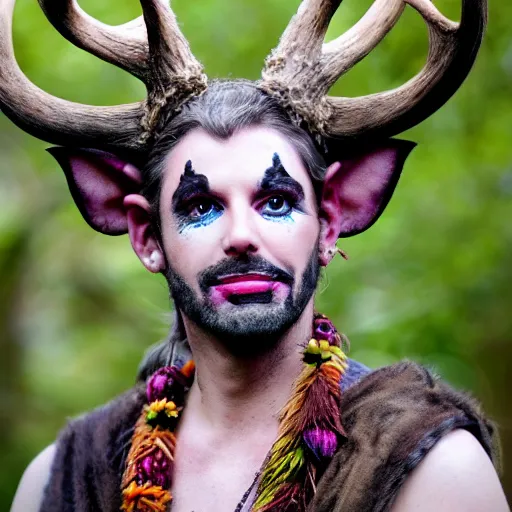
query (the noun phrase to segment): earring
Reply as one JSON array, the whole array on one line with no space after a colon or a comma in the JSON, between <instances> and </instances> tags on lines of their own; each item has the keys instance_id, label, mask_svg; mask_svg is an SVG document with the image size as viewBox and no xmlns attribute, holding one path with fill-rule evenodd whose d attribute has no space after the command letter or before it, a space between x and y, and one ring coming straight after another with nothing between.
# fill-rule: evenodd
<instances>
[{"instance_id":1,"label":"earring","mask_svg":"<svg viewBox=\"0 0 512 512\"><path fill-rule=\"evenodd\" d=\"M341 249L336 246L335 246L326 250L327 256L329 260L332 260L336 254L337 253L346 260L348 260L349 259L347 254Z\"/></svg>"},{"instance_id":2,"label":"earring","mask_svg":"<svg viewBox=\"0 0 512 512\"><path fill-rule=\"evenodd\" d=\"M147 261L150 267L151 267L156 270L157 267L160 267L160 262L161 264L160 258L160 254L158 251L154 250L149 257Z\"/></svg>"},{"instance_id":3,"label":"earring","mask_svg":"<svg viewBox=\"0 0 512 512\"><path fill-rule=\"evenodd\" d=\"M349 258L346 252L341 249L337 247L336 246L337 251L343 259L348 260Z\"/></svg>"}]
</instances>

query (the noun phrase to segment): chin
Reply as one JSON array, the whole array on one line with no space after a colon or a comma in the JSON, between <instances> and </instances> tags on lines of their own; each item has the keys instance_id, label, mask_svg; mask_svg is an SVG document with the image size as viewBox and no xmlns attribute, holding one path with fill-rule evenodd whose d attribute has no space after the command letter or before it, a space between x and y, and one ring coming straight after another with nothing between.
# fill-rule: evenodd
<instances>
[{"instance_id":1,"label":"chin","mask_svg":"<svg viewBox=\"0 0 512 512\"><path fill-rule=\"evenodd\" d=\"M269 351L278 344L283 336L299 319L313 295L318 278L317 252L313 251L309 264L296 291L293 285L289 286L278 282L276 286L267 286L265 290L255 286L250 294L245 287L242 293L234 284L224 289L217 284L216 287L200 286L198 291L193 290L180 275L169 267L166 276L175 305L186 317L204 331L212 334L235 355L244 356L252 356ZM211 290L219 292L215 294Z\"/></svg>"},{"instance_id":2,"label":"chin","mask_svg":"<svg viewBox=\"0 0 512 512\"><path fill-rule=\"evenodd\" d=\"M273 303L269 304L251 303L247 304L233 304L225 305L219 308L205 308L201 327L222 338L260 338L276 339L282 336L296 321L301 313L286 303L277 304Z\"/></svg>"}]
</instances>

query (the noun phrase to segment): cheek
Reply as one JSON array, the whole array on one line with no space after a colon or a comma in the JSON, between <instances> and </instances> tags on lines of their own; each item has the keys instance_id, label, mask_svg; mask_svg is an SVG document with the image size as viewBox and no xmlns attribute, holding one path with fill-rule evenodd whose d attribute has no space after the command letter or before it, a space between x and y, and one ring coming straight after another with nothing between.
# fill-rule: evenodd
<instances>
[{"instance_id":1,"label":"cheek","mask_svg":"<svg viewBox=\"0 0 512 512\"><path fill-rule=\"evenodd\" d=\"M311 253L317 242L319 233L319 226L316 217L296 212L290 216L276 221L261 220L264 224L261 228L266 246L270 252L287 265L292 267L300 272L304 269L309 260Z\"/></svg>"},{"instance_id":2,"label":"cheek","mask_svg":"<svg viewBox=\"0 0 512 512\"><path fill-rule=\"evenodd\" d=\"M169 221L166 226L162 226L164 246L165 253L168 260L173 269L189 281L194 279L198 273L212 264L212 255L218 252L214 249L219 247L220 231L220 227L218 222L213 223L206 227L191 228L183 230L173 221Z\"/></svg>"}]
</instances>

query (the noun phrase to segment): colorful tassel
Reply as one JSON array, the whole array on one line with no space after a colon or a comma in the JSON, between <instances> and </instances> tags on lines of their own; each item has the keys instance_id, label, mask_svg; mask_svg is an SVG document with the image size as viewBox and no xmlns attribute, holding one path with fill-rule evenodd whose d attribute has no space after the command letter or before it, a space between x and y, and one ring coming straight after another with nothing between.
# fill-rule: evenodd
<instances>
[{"instance_id":1,"label":"colorful tassel","mask_svg":"<svg viewBox=\"0 0 512 512\"><path fill-rule=\"evenodd\" d=\"M346 357L340 346L347 340L342 337L327 318L316 314L313 327L313 337L305 347L303 355L304 367L295 384L292 396L281 412L278 437L271 450L259 482L253 512L304 512L315 493L318 479L340 445L345 433L341 424L340 406L341 402L340 382L347 367ZM172 499L171 489L176 438L174 433L184 406L186 394L193 381L195 366L193 361L189 361L180 369L173 367L160 368L148 380L146 391L149 404L145 405L136 425L122 481L122 512L165 512Z\"/></svg>"},{"instance_id":2,"label":"colorful tassel","mask_svg":"<svg viewBox=\"0 0 512 512\"><path fill-rule=\"evenodd\" d=\"M259 485L253 512L282 512L288 510L296 512L304 511L315 492L315 485L320 472L324 469L326 461L331 459L345 434L341 422L340 406L341 402L340 381L347 367L346 357L341 348L341 338L332 324L326 317L319 315L315 318L313 333L316 337L310 340L304 351L305 366L295 384L293 395L281 413L278 438L272 448L269 460L263 472Z\"/></svg>"},{"instance_id":3,"label":"colorful tassel","mask_svg":"<svg viewBox=\"0 0 512 512\"><path fill-rule=\"evenodd\" d=\"M192 384L194 365L191 360L180 370L175 367L160 368L148 381L146 389L149 404L145 405L136 425L127 459L127 464L122 481L122 511L131 512L165 512L172 496L169 490L171 486L176 438L174 433L183 407L186 392Z\"/></svg>"}]
</instances>

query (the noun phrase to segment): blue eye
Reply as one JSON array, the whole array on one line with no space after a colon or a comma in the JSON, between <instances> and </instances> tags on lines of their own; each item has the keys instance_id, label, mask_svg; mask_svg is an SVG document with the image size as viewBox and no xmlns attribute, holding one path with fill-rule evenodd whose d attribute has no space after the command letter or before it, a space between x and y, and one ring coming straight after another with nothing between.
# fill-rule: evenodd
<instances>
[{"instance_id":1,"label":"blue eye","mask_svg":"<svg viewBox=\"0 0 512 512\"><path fill-rule=\"evenodd\" d=\"M264 205L262 209L262 214L266 216L277 217L285 216L290 214L293 207L287 199L282 195L276 195L269 198Z\"/></svg>"}]
</instances>

